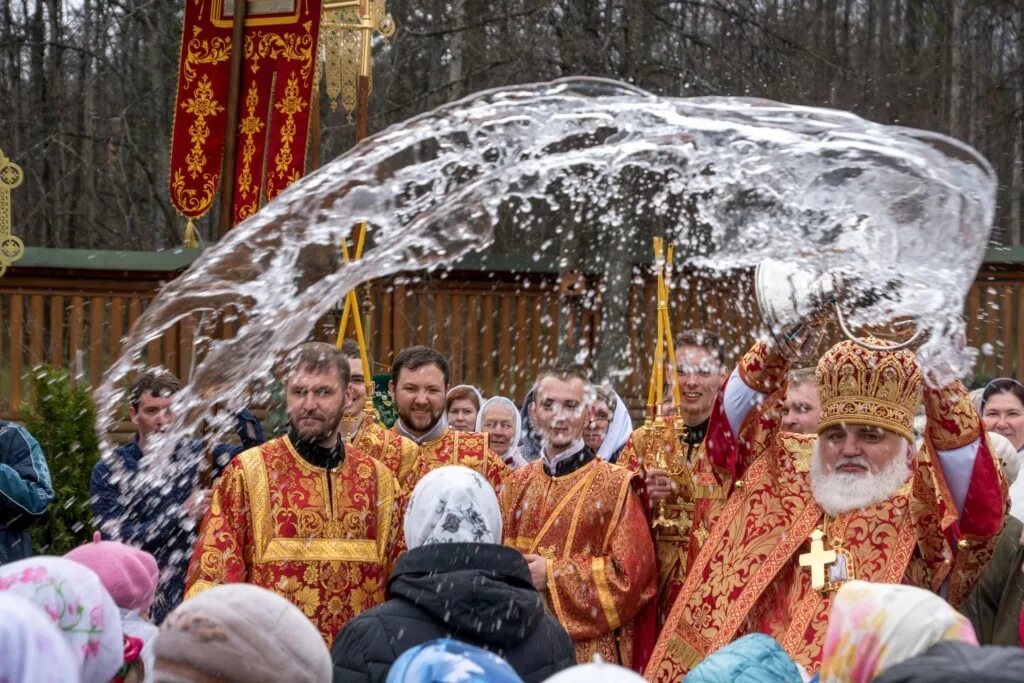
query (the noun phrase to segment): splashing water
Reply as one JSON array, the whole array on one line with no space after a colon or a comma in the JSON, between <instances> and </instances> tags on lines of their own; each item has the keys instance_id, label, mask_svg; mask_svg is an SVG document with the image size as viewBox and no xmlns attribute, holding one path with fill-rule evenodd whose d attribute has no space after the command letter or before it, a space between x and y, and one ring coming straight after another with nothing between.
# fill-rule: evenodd
<instances>
[{"instance_id":1,"label":"splashing water","mask_svg":"<svg viewBox=\"0 0 1024 683\"><path fill-rule=\"evenodd\" d=\"M499 224L523 242L547 246L537 235L553 215L567 218L582 243L612 233L628 245L636 225L658 223L695 266L723 270L753 266L767 257L798 263L819 273L855 273L860 283L887 283L888 293L856 311L855 324L912 316L931 335L918 353L937 382L967 371L974 357L957 343L963 328L958 316L985 249L994 212L995 178L989 163L971 148L943 135L871 123L844 112L739 98L660 98L623 84L600 79L578 78L483 92L385 130L300 181L210 249L160 292L133 329L120 360L109 369L96 393L101 438L105 439L124 394L125 376L138 367L145 345L179 320L197 311L237 311L245 320L234 339L213 342L187 387L175 396L176 439L195 432L204 419L217 437L228 431L230 418L213 416L213 406L233 409L246 404L286 350L305 340L313 326L350 289L370 279L434 267L486 246ZM372 243L359 263L343 264L338 248L341 241L360 220L373 224Z\"/></svg>"}]
</instances>

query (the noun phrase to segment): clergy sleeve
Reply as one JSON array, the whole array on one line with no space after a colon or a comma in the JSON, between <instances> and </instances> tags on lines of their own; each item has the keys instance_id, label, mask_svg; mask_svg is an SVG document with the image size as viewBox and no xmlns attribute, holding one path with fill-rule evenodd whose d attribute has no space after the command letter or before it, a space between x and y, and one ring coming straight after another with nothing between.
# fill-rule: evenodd
<instances>
[{"instance_id":1,"label":"clergy sleeve","mask_svg":"<svg viewBox=\"0 0 1024 683\"><path fill-rule=\"evenodd\" d=\"M654 550L642 504L626 476L624 498L618 518L611 529L601 555L577 555L547 560L547 590L555 616L574 641L590 640L611 632L632 620L645 605L655 597L657 576Z\"/></svg>"},{"instance_id":2,"label":"clergy sleeve","mask_svg":"<svg viewBox=\"0 0 1024 683\"><path fill-rule=\"evenodd\" d=\"M707 457L715 467L725 472L732 481L742 478L747 466L757 458L779 427L779 411L770 409L784 397L786 373L790 370L788 360L762 341L754 345L744 356L737 367L722 386L714 406L706 442Z\"/></svg>"},{"instance_id":3,"label":"clergy sleeve","mask_svg":"<svg viewBox=\"0 0 1024 683\"><path fill-rule=\"evenodd\" d=\"M203 520L187 574L185 598L191 598L202 591L219 584L247 582L252 549L251 516L241 460L236 458L229 464L214 490L210 506Z\"/></svg>"}]
</instances>

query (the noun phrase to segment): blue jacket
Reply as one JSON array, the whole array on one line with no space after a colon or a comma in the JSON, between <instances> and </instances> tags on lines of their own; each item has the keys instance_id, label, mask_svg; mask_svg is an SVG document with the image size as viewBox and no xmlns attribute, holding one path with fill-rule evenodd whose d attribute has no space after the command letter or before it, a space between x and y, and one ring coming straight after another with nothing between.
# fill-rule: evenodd
<instances>
[{"instance_id":1,"label":"blue jacket","mask_svg":"<svg viewBox=\"0 0 1024 683\"><path fill-rule=\"evenodd\" d=\"M40 445L24 427L13 423L0 421L0 564L25 558L31 554L31 543L28 527L46 511L54 496L49 470Z\"/></svg>"},{"instance_id":2,"label":"blue jacket","mask_svg":"<svg viewBox=\"0 0 1024 683\"><path fill-rule=\"evenodd\" d=\"M115 450L111 459L102 459L94 466L90 482L91 506L95 524L105 538L117 540L142 548L153 555L161 571L160 582L156 599L151 609L151 617L157 625L181 600L184 592L185 576L197 534L196 524L186 515L185 503L200 484L198 469L204 445L195 441L179 443L171 458L182 464L174 472L170 481L146 482L136 481L133 475L139 471L143 455L136 435L133 440ZM218 445L213 448L216 476L237 453L263 443L264 437L260 423L247 409L238 414L236 430L243 445Z\"/></svg>"}]
</instances>

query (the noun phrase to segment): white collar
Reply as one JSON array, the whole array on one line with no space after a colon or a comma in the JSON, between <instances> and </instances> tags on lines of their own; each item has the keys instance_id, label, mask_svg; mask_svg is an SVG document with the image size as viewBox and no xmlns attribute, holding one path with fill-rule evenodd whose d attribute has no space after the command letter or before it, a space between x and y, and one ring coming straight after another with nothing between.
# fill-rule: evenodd
<instances>
[{"instance_id":1,"label":"white collar","mask_svg":"<svg viewBox=\"0 0 1024 683\"><path fill-rule=\"evenodd\" d=\"M420 445L440 438L447 426L447 421L443 414L440 420L427 432L419 436L413 435L404 424L400 416L395 424L398 432L418 445Z\"/></svg>"}]
</instances>

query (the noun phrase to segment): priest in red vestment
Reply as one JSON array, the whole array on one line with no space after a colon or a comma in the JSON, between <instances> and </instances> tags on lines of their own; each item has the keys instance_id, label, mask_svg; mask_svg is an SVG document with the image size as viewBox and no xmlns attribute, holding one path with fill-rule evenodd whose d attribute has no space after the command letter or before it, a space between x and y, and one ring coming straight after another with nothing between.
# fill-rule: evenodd
<instances>
[{"instance_id":1,"label":"priest in red vestment","mask_svg":"<svg viewBox=\"0 0 1024 683\"><path fill-rule=\"evenodd\" d=\"M981 421L959 381L938 389L924 386L921 370L911 350L870 350L849 340L830 348L816 368L822 415L815 435L793 434L780 429L777 410L752 410L762 402L777 403L785 392L786 359L757 343L727 380L716 402L706 444L708 458L732 491L690 569L645 673L649 681L678 681L708 654L743 635L759 631L774 637L807 672L817 672L832 601L838 588L850 579L914 585L937 592L956 606L965 598L991 555L1004 519L1006 488L997 464L984 442ZM918 452L913 446L913 418L923 400L928 419L924 446ZM874 345L891 346L890 342L872 339Z\"/></svg>"},{"instance_id":2,"label":"priest in red vestment","mask_svg":"<svg viewBox=\"0 0 1024 683\"><path fill-rule=\"evenodd\" d=\"M505 544L520 550L527 560L536 588L542 592L549 608L574 641L578 663L590 662L594 656L642 671L653 644L657 570L653 544L641 495L643 480L629 470L600 459L583 443L582 432L594 391L578 369L563 367L542 372L537 381L529 417L542 438L541 458L508 475L501 496Z\"/></svg>"},{"instance_id":3,"label":"priest in red vestment","mask_svg":"<svg viewBox=\"0 0 1024 683\"><path fill-rule=\"evenodd\" d=\"M450 376L449 361L436 350L423 346L413 346L401 351L393 361L390 389L399 417L392 429L393 433L406 438L416 445L415 449L403 451L399 456L388 459L385 463L397 477L404 491L412 491L421 478L434 469L449 465L461 465L477 471L485 477L497 491L509 470L501 458L488 448L486 434L475 432L459 432L448 426L444 418L444 411Z\"/></svg>"},{"instance_id":4,"label":"priest in red vestment","mask_svg":"<svg viewBox=\"0 0 1024 683\"><path fill-rule=\"evenodd\" d=\"M402 509L397 480L383 464L344 443L337 431L346 399L348 364L332 344L310 343L301 345L289 354L286 387L290 433L239 454L226 468L213 493L211 505L203 521L187 576L186 598L218 584L241 582L254 584L286 597L308 616L330 646L338 630L354 616L384 601L386 581L398 553Z\"/></svg>"},{"instance_id":5,"label":"priest in red vestment","mask_svg":"<svg viewBox=\"0 0 1024 683\"><path fill-rule=\"evenodd\" d=\"M348 387L348 400L340 425L340 432L346 444L350 444L363 453L383 463L409 462L415 460L418 452L416 444L386 427L379 421L376 411L371 412L367 410L367 390L373 386L365 376L359 346L355 340L349 339L344 341L340 349L348 364L350 376ZM368 364L372 367L372 358Z\"/></svg>"}]
</instances>

